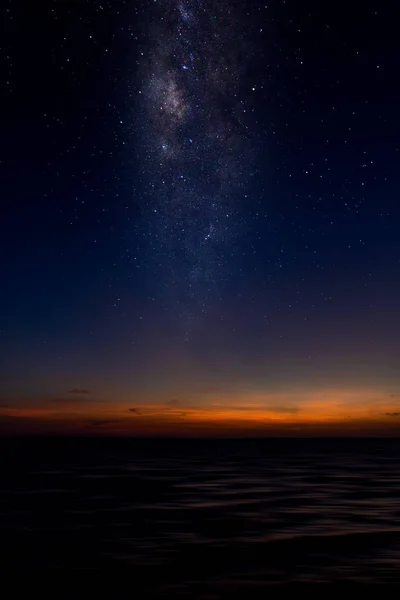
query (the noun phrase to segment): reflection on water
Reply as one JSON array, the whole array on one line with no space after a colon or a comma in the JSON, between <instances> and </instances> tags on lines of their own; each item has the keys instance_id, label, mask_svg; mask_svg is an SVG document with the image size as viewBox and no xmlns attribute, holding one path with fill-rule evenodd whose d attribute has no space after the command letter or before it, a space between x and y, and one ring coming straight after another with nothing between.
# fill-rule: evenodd
<instances>
[{"instance_id":1,"label":"reflection on water","mask_svg":"<svg viewBox=\"0 0 400 600\"><path fill-rule=\"evenodd\" d=\"M2 440L0 447L3 459L0 497L1 561L5 569L66 570L70 573L79 570L121 569L131 574L137 586L177 597L187 594L194 598L217 597L224 590L242 590L267 583L333 581L400 582L400 441L356 440L174 441L80 440L48 440Z\"/></svg>"}]
</instances>

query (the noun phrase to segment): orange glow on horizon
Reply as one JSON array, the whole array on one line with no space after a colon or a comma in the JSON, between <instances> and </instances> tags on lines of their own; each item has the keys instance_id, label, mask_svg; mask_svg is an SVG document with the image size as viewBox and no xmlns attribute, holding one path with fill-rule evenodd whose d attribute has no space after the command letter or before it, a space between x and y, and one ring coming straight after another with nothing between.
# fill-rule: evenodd
<instances>
[{"instance_id":1,"label":"orange glow on horizon","mask_svg":"<svg viewBox=\"0 0 400 600\"><path fill-rule=\"evenodd\" d=\"M230 435L260 435L272 432L280 433L308 431L317 433L366 431L371 430L400 430L400 397L375 390L351 389L323 389L310 392L251 393L246 396L215 394L188 402L172 401L152 403L144 402L133 405L126 402L98 401L85 398L73 403L67 398L56 401L40 402L31 400L7 405L0 408L0 424L2 433L25 432L72 433L130 435Z\"/></svg>"}]
</instances>

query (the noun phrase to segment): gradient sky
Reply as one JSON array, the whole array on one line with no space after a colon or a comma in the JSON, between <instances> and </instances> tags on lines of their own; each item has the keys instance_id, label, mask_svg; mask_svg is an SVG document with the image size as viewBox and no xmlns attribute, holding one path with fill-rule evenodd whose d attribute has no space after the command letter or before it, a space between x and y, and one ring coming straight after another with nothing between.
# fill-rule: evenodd
<instances>
[{"instance_id":1,"label":"gradient sky","mask_svg":"<svg viewBox=\"0 0 400 600\"><path fill-rule=\"evenodd\" d=\"M1 49L2 68L0 162L2 211L0 230L2 289L0 297L0 432L5 433L63 433L155 435L398 435L400 420L400 201L400 89L396 71L400 58L397 24L398 8L386 0L372 7L362 2L294 0L249 3L184 0L85 2L10 2L4 6L5 28Z\"/></svg>"}]
</instances>

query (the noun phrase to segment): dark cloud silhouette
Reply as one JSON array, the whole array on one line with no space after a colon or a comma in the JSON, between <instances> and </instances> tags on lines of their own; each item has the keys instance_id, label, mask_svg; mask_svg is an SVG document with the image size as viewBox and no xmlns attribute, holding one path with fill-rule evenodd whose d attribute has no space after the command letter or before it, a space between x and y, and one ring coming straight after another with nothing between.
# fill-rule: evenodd
<instances>
[{"instance_id":1,"label":"dark cloud silhouette","mask_svg":"<svg viewBox=\"0 0 400 600\"><path fill-rule=\"evenodd\" d=\"M166 405L171 406L179 406L181 404L180 400L176 399L172 399L168 401L167 400Z\"/></svg>"},{"instance_id":2,"label":"dark cloud silhouette","mask_svg":"<svg viewBox=\"0 0 400 600\"><path fill-rule=\"evenodd\" d=\"M135 408L129 408L129 412L139 415L141 415L141 411L140 413L139 409Z\"/></svg>"},{"instance_id":3,"label":"dark cloud silhouette","mask_svg":"<svg viewBox=\"0 0 400 600\"><path fill-rule=\"evenodd\" d=\"M74 388L67 391L69 392L67 393L72 394L89 394L90 392L90 391L86 389Z\"/></svg>"},{"instance_id":4,"label":"dark cloud silhouette","mask_svg":"<svg viewBox=\"0 0 400 600\"><path fill-rule=\"evenodd\" d=\"M95 420L88 424L88 427L94 428L99 427L104 427L113 424L121 423L121 419L106 419L102 420Z\"/></svg>"},{"instance_id":5,"label":"dark cloud silhouette","mask_svg":"<svg viewBox=\"0 0 400 600\"><path fill-rule=\"evenodd\" d=\"M394 398L400 398L400 394L394 393L393 393L389 395L391 396L389 397Z\"/></svg>"},{"instance_id":6,"label":"dark cloud silhouette","mask_svg":"<svg viewBox=\"0 0 400 600\"><path fill-rule=\"evenodd\" d=\"M198 427L203 425L199 424L194 421L187 420L181 419L170 419L172 420L165 421L165 425L168 426L173 426L177 425L185 428L188 427Z\"/></svg>"},{"instance_id":7,"label":"dark cloud silhouette","mask_svg":"<svg viewBox=\"0 0 400 600\"><path fill-rule=\"evenodd\" d=\"M386 414L386 416L393 417L400 417L400 412L389 412L384 414Z\"/></svg>"}]
</instances>

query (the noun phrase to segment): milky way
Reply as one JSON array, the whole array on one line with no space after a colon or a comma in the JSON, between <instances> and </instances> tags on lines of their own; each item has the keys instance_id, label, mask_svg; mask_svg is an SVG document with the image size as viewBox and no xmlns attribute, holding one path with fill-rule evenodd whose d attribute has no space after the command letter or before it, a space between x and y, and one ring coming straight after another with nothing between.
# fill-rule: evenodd
<instances>
[{"instance_id":1,"label":"milky way","mask_svg":"<svg viewBox=\"0 0 400 600\"><path fill-rule=\"evenodd\" d=\"M229 277L235 262L234 254L235 242L240 227L237 207L245 193L249 166L249 137L246 123L247 99L242 87L243 76L249 51L245 43L244 27L240 26L240 11L230 3L194 0L187 2L160 0L150 10L151 15L147 23L149 44L144 68L142 72L144 107L143 141L145 170L148 183L152 222L159 249L158 260L164 270L162 285L185 324L185 330L190 329L191 323L206 313Z\"/></svg>"}]
</instances>

